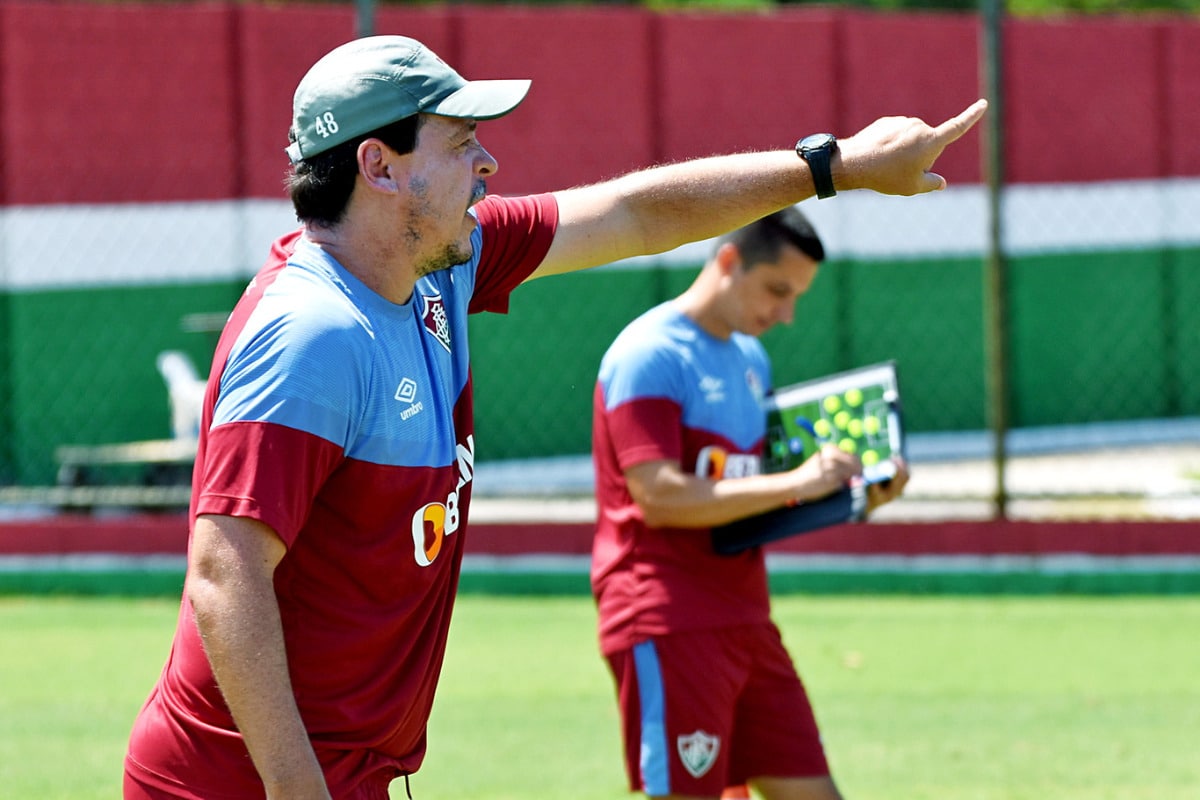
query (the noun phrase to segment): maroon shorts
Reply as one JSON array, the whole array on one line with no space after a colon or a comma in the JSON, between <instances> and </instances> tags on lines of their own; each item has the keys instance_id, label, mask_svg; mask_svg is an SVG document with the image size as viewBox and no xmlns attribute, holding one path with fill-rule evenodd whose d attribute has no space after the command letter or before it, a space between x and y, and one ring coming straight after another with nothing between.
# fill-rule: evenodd
<instances>
[{"instance_id":1,"label":"maroon shorts","mask_svg":"<svg viewBox=\"0 0 1200 800\"><path fill-rule=\"evenodd\" d=\"M745 783L755 777L824 777L830 774L814 715L803 686L774 624L674 634L652 639L608 658L617 686L630 788L654 796L669 795L718 796L728 786Z\"/></svg>"}]
</instances>

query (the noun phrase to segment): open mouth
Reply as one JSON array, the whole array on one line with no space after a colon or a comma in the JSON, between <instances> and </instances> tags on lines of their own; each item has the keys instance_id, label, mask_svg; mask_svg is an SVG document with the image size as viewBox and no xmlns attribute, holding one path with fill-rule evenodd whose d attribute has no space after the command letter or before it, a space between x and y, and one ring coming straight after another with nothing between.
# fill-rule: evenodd
<instances>
[{"instance_id":1,"label":"open mouth","mask_svg":"<svg viewBox=\"0 0 1200 800\"><path fill-rule=\"evenodd\" d=\"M482 200L487 195L486 183L481 180L475 184L469 204L469 207L473 206Z\"/></svg>"}]
</instances>

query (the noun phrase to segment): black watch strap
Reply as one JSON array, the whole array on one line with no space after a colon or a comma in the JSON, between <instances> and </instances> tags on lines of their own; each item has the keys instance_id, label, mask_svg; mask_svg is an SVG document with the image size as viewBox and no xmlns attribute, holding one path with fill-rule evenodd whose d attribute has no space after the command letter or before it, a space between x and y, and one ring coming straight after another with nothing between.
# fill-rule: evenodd
<instances>
[{"instance_id":1,"label":"black watch strap","mask_svg":"<svg viewBox=\"0 0 1200 800\"><path fill-rule=\"evenodd\" d=\"M818 198L829 198L837 194L833 183L831 162L833 155L837 148L837 140L831 133L811 134L796 143L796 152L809 166Z\"/></svg>"}]
</instances>

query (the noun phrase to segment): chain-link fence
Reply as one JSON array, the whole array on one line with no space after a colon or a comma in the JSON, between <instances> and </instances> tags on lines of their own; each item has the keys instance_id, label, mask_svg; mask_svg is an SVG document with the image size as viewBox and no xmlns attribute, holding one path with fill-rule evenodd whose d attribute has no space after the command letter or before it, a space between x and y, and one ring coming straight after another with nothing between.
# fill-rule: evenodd
<instances>
[{"instance_id":1,"label":"chain-link fence","mask_svg":"<svg viewBox=\"0 0 1200 800\"><path fill-rule=\"evenodd\" d=\"M378 8L373 28L421 37L470 77L533 76L535 91L519 113L481 129L503 166L493 189L506 193L539 191L600 179L648 163L749 147L780 147L815 129L850 133L881 114L907 113L937 122L981 93L984 56L995 55L995 128L970 133L938 162L952 187L937 195L905 200L853 193L804 206L826 241L830 260L798 307L796 324L765 336L780 384L894 358L899 364L914 475L908 497L888 514L990 516L1000 507L1013 516L1195 516L1200 458L1200 155L1190 144L1200 103L1200 26L1194 18L1008 21L991 41L981 14L907 15L824 9L747 14L654 13L638 8ZM221 323L275 238L295 226L281 186L291 90L311 61L358 30L354 6L9 4L0 7L0 501L177 505L186 499L187 450L174 434L162 352L180 352L205 375ZM481 472L477 492L586 493L592 388L600 355L625 322L685 287L708 252L704 243L669 254L532 283L515 293L511 314L472 319L479 460L513 469ZM1004 186L989 186L988 147L994 147Z\"/></svg>"}]
</instances>

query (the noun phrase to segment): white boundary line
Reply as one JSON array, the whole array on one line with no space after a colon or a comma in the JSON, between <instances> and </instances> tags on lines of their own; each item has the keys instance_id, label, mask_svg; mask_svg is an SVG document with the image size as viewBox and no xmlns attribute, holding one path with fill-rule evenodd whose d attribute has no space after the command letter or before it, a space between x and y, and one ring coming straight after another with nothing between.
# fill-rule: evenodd
<instances>
[{"instance_id":1,"label":"white boundary line","mask_svg":"<svg viewBox=\"0 0 1200 800\"><path fill-rule=\"evenodd\" d=\"M264 261L270 242L297 225L287 200L232 200L228 201L144 204L17 206L0 209L0 288L20 291L114 285L166 284L250 277ZM1200 246L1200 177L1168 180L1013 186L1005 191L1003 225L1006 251L1011 255ZM830 202L806 202L802 206L820 232L833 259L885 259L981 257L987 246L986 187L974 184L913 198L888 197L869 192L850 192ZM704 262L712 243L702 241L666 253L617 262L608 269L693 268Z\"/></svg>"},{"instance_id":2,"label":"white boundary line","mask_svg":"<svg viewBox=\"0 0 1200 800\"><path fill-rule=\"evenodd\" d=\"M186 556L168 554L128 555L96 553L92 554L18 555L0 555L0 573L43 572L53 572L64 571L82 573L99 573L123 570L131 570L163 572L183 572L186 568Z\"/></svg>"}]
</instances>

